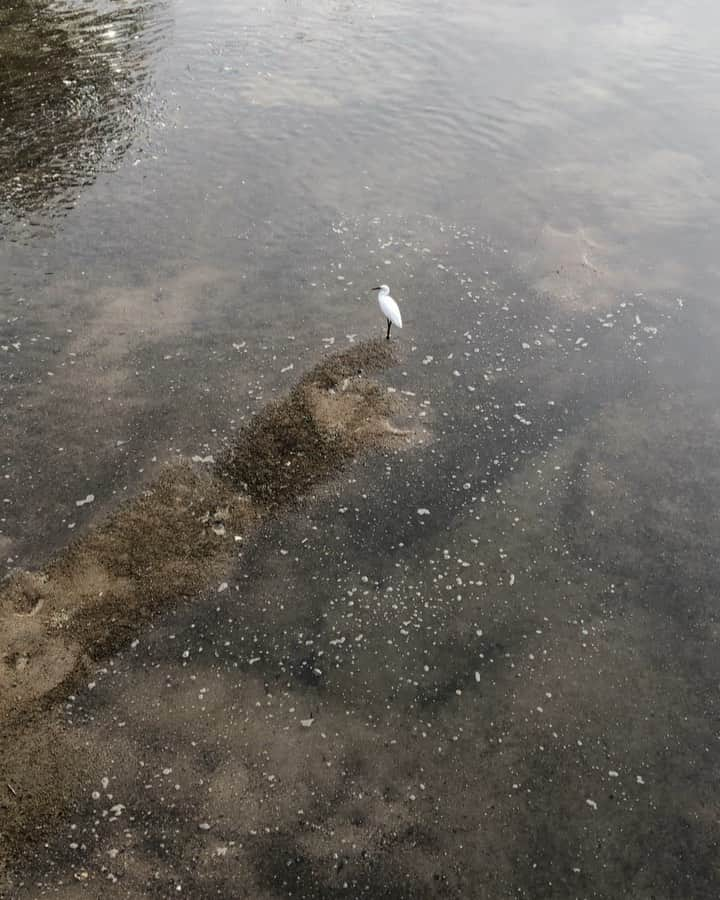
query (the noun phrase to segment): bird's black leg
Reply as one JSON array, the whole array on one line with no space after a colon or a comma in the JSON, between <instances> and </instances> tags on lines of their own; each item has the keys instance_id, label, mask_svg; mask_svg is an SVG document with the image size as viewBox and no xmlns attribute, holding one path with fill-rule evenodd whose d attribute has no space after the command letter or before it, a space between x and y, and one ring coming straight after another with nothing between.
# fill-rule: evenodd
<instances>
[{"instance_id":1,"label":"bird's black leg","mask_svg":"<svg viewBox=\"0 0 720 900\"><path fill-rule=\"evenodd\" d=\"M386 340L389 340L390 338L391 320L387 318L387 331Z\"/></svg>"}]
</instances>

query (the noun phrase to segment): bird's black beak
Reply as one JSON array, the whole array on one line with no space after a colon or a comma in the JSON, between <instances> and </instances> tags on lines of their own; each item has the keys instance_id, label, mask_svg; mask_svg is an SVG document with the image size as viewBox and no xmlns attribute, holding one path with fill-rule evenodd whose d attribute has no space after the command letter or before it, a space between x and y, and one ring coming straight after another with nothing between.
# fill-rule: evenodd
<instances>
[{"instance_id":1,"label":"bird's black beak","mask_svg":"<svg viewBox=\"0 0 720 900\"><path fill-rule=\"evenodd\" d=\"M377 291L381 289L381 287L379 286L375 287L374 286L371 290L373 291Z\"/></svg>"}]
</instances>

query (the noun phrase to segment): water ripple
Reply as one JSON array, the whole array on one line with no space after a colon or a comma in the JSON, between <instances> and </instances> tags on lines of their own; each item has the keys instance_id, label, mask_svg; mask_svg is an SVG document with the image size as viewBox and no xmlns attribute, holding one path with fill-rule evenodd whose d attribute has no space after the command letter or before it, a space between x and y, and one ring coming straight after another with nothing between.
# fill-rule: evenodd
<instances>
[{"instance_id":1,"label":"water ripple","mask_svg":"<svg viewBox=\"0 0 720 900\"><path fill-rule=\"evenodd\" d=\"M0 109L0 191L3 201L0 216L0 233L20 218L48 208L51 200L61 211L78 189L94 180L98 171L117 162L126 151L145 114L142 101L148 85L153 58L164 34L163 3L154 0L103 10L52 2L21 0L0 11L0 51L4 64Z\"/></svg>"}]
</instances>

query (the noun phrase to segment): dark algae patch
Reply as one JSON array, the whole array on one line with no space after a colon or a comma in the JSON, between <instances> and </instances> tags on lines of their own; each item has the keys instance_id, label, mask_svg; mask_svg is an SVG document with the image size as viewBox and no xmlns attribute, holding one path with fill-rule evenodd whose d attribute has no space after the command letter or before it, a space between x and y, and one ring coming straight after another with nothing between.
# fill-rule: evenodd
<instances>
[{"instance_id":1,"label":"dark algae patch","mask_svg":"<svg viewBox=\"0 0 720 900\"><path fill-rule=\"evenodd\" d=\"M217 473L221 479L247 494L256 505L277 507L295 499L337 471L366 444L389 434L384 417L390 413L389 398L378 385L367 380L365 374L390 366L394 361L392 350L378 340L357 345L331 357L307 374L284 399L267 407L256 415L218 462Z\"/></svg>"},{"instance_id":2,"label":"dark algae patch","mask_svg":"<svg viewBox=\"0 0 720 900\"><path fill-rule=\"evenodd\" d=\"M85 754L61 749L70 739L53 714L53 700L65 696L94 663L121 647L160 607L201 591L228 566L237 537L242 539L267 512L299 498L310 488L338 473L351 456L405 433L392 428L387 419L392 410L388 394L367 378L367 374L393 364L393 354L378 342L367 342L330 356L301 380L287 398L259 413L226 451L213 476L198 472L186 464L169 466L155 483L57 556L40 572L15 571L0 590L0 766L6 782L1 793L0 864L31 838L39 836L63 807L66 783L83 764Z\"/></svg>"}]
</instances>

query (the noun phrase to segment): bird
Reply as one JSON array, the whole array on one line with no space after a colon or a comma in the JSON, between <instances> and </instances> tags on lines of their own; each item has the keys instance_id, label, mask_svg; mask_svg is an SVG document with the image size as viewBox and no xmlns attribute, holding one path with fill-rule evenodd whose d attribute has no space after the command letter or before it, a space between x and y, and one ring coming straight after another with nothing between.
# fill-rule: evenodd
<instances>
[{"instance_id":1,"label":"bird","mask_svg":"<svg viewBox=\"0 0 720 900\"><path fill-rule=\"evenodd\" d=\"M379 306L387 321L387 330L386 339L390 340L390 334L391 326L394 325L398 328L402 329L402 319L400 311L396 301L390 295L390 288L384 284L371 289L379 292L378 297Z\"/></svg>"}]
</instances>

